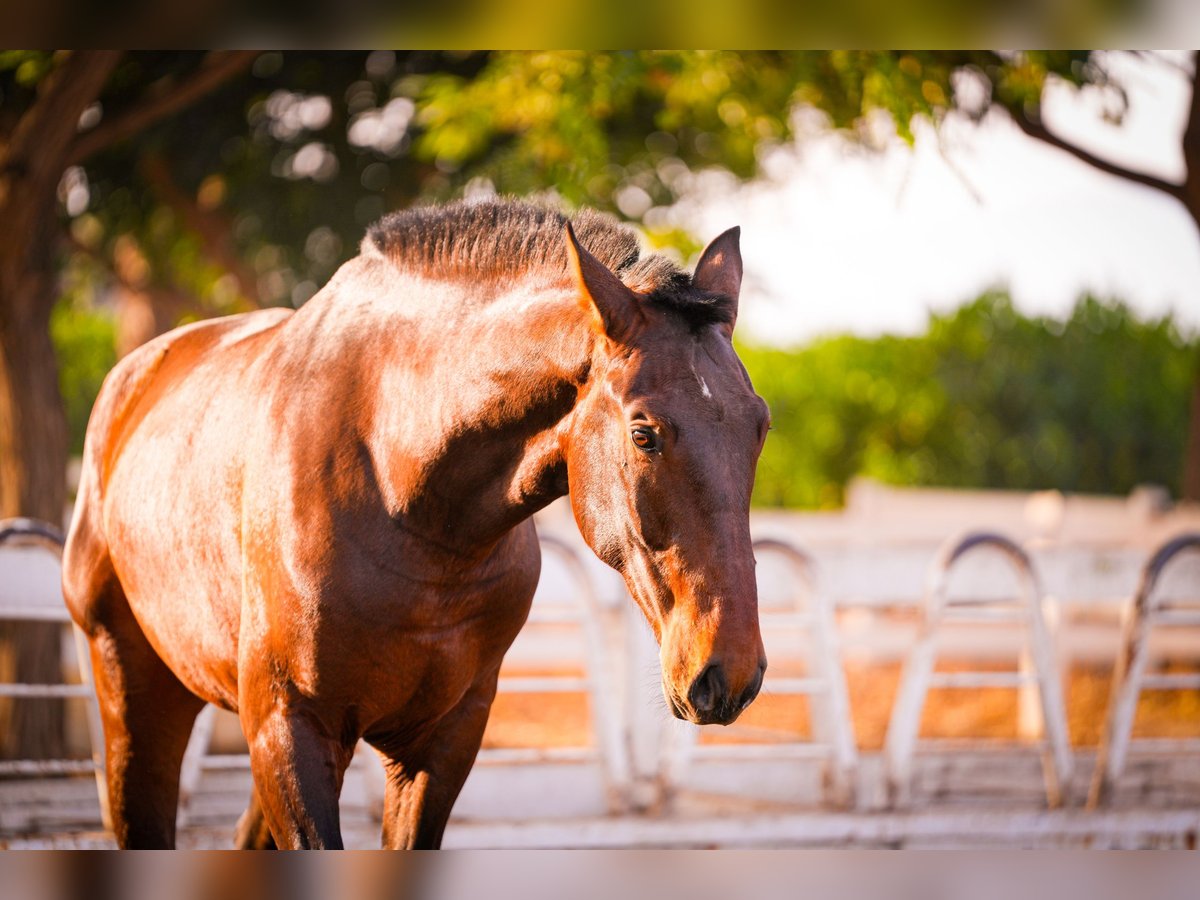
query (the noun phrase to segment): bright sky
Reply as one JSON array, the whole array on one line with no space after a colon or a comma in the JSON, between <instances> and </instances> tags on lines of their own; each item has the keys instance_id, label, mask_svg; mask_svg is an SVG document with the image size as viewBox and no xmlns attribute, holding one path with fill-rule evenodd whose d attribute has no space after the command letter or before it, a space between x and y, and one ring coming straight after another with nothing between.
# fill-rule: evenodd
<instances>
[{"instance_id":1,"label":"bright sky","mask_svg":"<svg viewBox=\"0 0 1200 900\"><path fill-rule=\"evenodd\" d=\"M1200 328L1200 234L1177 200L1099 172L1065 154L1028 138L1000 114L977 127L965 122L948 122L940 137L928 126L919 131L914 150L898 141L880 154L848 147L842 139L821 133L770 160L766 180L739 188L722 179L711 180L681 211L692 232L707 237L740 223L746 273L739 329L751 339L787 345L830 332L909 333L923 329L929 310L951 309L990 287L1008 286L1019 309L1028 313L1065 314L1083 291L1124 299L1146 316L1172 312L1187 328ZM1122 165L1179 181L1184 171L1179 144L1186 117L1189 86L1183 74L1165 66L1118 56L1110 65L1130 94L1130 110L1120 127L1104 122L1096 97L1063 87L1048 93L1044 117L1054 132Z\"/></svg>"}]
</instances>

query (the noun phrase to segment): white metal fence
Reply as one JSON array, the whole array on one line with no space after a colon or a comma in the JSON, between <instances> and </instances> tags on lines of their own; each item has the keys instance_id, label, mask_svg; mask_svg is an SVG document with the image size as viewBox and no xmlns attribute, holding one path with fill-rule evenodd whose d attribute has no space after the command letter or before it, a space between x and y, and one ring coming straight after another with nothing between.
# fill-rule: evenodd
<instances>
[{"instance_id":1,"label":"white metal fence","mask_svg":"<svg viewBox=\"0 0 1200 900\"><path fill-rule=\"evenodd\" d=\"M541 522L545 563L529 623L505 661L499 696L571 696L587 706L587 738L573 746L494 746L484 749L458 803L447 840L452 844L770 843L767 834L784 843L924 840L954 843L953 821L962 802L974 803L982 818L1008 815L1019 845L1022 816L1054 809L1064 837L1143 845L1152 831L1169 843L1192 826L1171 790L1153 792L1145 786L1161 775L1199 782L1200 741L1150 745L1131 737L1132 712L1143 689L1200 688L1200 676L1157 671L1164 660L1200 661L1200 535L1173 535L1156 554L1145 536L1163 537L1162 522L1117 541L1092 522L1087 540L1069 541L1068 515L1058 507L1058 537L1046 537L1043 523L1012 536L981 532L936 548L925 523L906 530L892 507L875 497L859 506L875 518L855 536L841 520L822 532L820 517L756 516L763 632L771 664L762 696L807 703L812 732L808 740L762 728L730 728L736 741L712 742L696 728L672 721L657 696L657 648L617 577L595 560L574 531L551 514ZM996 687L1018 691L1021 743L999 752L974 742L960 742L933 755L920 734L920 712L929 689L971 691ZM199 726L184 768L184 826L231 828L250 785L243 757L211 753L212 714ZM865 753L856 746L845 661L905 662L883 754ZM1097 754L1069 746L1063 708L1063 675L1079 660L1117 666L1104 742ZM30 561L11 548L0 559L0 599L20 616L36 605L40 616L67 622L60 596L47 605L44 571L37 605L26 587ZM346 799L369 832L380 805L382 784L372 754L360 754L346 780ZM37 821L22 820L20 785L0 783L3 831L39 830ZM935 661L945 654L988 662L985 671L941 671ZM68 796L98 823L99 806L85 803L76 783ZM1121 782L1137 782L1133 805L1116 803ZM0 774L45 774L54 769L21 763ZM0 688L0 696L26 696L46 686ZM1016 662L1010 671L993 670L1000 658ZM1009 504L1028 518L1029 501ZM95 768L77 761L58 771ZM1132 503L1124 519L1145 513ZM1002 830L992 819L980 834ZM1016 513L995 517L1012 526ZM70 816L49 817L68 828Z\"/></svg>"}]
</instances>

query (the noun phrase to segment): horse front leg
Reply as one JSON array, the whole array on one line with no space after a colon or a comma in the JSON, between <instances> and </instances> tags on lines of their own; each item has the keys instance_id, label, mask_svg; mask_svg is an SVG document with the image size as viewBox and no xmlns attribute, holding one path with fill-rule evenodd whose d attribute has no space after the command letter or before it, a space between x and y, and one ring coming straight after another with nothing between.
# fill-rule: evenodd
<instances>
[{"instance_id":1,"label":"horse front leg","mask_svg":"<svg viewBox=\"0 0 1200 900\"><path fill-rule=\"evenodd\" d=\"M338 803L344 773L353 751L321 724L320 718L310 711L286 707L278 704L260 711L243 707L242 722L249 745L255 793L262 817L280 849L339 849L343 847ZM244 820L238 830L248 832L255 824ZM255 816L253 802L248 815Z\"/></svg>"},{"instance_id":2,"label":"horse front leg","mask_svg":"<svg viewBox=\"0 0 1200 900\"><path fill-rule=\"evenodd\" d=\"M469 691L460 702L412 746L395 747L385 738L367 738L383 754L387 778L381 845L386 849L439 849L451 811L478 753L496 689L496 676L494 672Z\"/></svg>"},{"instance_id":3,"label":"horse front leg","mask_svg":"<svg viewBox=\"0 0 1200 900\"><path fill-rule=\"evenodd\" d=\"M249 804L236 825L234 840L234 848L248 850L273 850L277 847L266 820L256 789L252 786Z\"/></svg>"}]
</instances>

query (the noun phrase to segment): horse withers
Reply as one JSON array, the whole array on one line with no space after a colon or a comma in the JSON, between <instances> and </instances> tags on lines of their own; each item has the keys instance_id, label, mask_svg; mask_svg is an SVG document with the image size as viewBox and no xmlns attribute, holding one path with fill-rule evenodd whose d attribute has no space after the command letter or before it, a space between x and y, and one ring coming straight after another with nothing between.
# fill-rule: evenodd
<instances>
[{"instance_id":1,"label":"horse withers","mask_svg":"<svg viewBox=\"0 0 1200 900\"><path fill-rule=\"evenodd\" d=\"M64 559L64 592L73 616L89 638L104 727L111 812L121 846L173 845L180 764L195 716L205 701L237 712L249 744L254 789L237 834L240 846L341 847L338 798L344 772L360 738L380 752L387 774L383 842L388 847L435 847L480 745L503 656L527 617L541 565L532 514L567 491L582 534L599 557L620 572L661 645L663 693L676 716L699 723L730 723L755 698L765 673L748 518L749 497L769 418L731 344L742 274L737 228L711 242L690 277L661 256L641 256L634 233L609 218L586 211L571 220L539 206L501 201L402 211L372 226L359 252L299 311L276 309L192 324L155 339L123 359L107 378L89 423L78 500Z\"/></svg>"}]
</instances>

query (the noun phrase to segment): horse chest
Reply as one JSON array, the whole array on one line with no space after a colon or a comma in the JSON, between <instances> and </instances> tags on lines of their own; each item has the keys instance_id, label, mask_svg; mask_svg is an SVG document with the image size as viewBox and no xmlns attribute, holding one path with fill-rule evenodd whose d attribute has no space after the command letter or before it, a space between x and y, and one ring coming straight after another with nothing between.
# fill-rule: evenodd
<instances>
[{"instance_id":1,"label":"horse chest","mask_svg":"<svg viewBox=\"0 0 1200 900\"><path fill-rule=\"evenodd\" d=\"M352 560L354 565L327 578L323 589L303 602L288 599L270 613L261 634L268 656L283 656L291 678L304 694L326 709L353 708L360 728L367 729L387 720L414 725L437 718L455 706L471 688L492 677L527 616L540 567L523 539L501 557L469 571L437 579L416 579L397 562L389 569L365 566L362 557ZM252 664L265 654L243 652L243 658Z\"/></svg>"}]
</instances>

